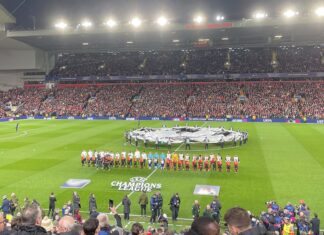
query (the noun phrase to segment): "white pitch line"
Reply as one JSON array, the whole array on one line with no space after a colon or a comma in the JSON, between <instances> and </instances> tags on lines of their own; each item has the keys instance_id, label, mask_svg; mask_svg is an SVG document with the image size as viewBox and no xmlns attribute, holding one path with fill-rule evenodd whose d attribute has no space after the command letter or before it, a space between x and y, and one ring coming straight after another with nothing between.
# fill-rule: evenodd
<instances>
[{"instance_id":1,"label":"white pitch line","mask_svg":"<svg viewBox=\"0 0 324 235\"><path fill-rule=\"evenodd\" d=\"M28 135L28 132L26 131L22 132L21 134L21 132L17 134L19 135L11 136L9 136L5 137L7 136L1 137L0 136L0 140L3 140L14 139Z\"/></svg>"},{"instance_id":2,"label":"white pitch line","mask_svg":"<svg viewBox=\"0 0 324 235\"><path fill-rule=\"evenodd\" d=\"M124 227L125 228L129 227L128 226L131 222L130 220Z\"/></svg>"},{"instance_id":3,"label":"white pitch line","mask_svg":"<svg viewBox=\"0 0 324 235\"><path fill-rule=\"evenodd\" d=\"M145 179L147 179L145 181L149 179L158 169L157 167L155 170L154 168L154 172L153 170ZM128 194L128 198L129 197L135 193L135 191L132 191L132 192ZM117 210L122 204L122 202L120 202L116 207Z\"/></svg>"}]
</instances>

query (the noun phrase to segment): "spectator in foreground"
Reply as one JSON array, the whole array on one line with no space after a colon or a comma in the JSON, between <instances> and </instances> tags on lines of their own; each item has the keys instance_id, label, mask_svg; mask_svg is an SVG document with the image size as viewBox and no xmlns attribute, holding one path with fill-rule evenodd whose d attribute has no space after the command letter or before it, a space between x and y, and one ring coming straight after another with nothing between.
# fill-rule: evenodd
<instances>
[{"instance_id":1,"label":"spectator in foreground","mask_svg":"<svg viewBox=\"0 0 324 235\"><path fill-rule=\"evenodd\" d=\"M201 217L194 220L189 231L184 234L187 235L218 235L220 234L220 230L219 226L217 222L211 218L207 217Z\"/></svg>"},{"instance_id":2,"label":"spectator in foreground","mask_svg":"<svg viewBox=\"0 0 324 235\"><path fill-rule=\"evenodd\" d=\"M21 219L21 224L18 224L14 229L11 234L16 235L46 235L47 231L42 227L41 226L42 220L41 213L41 209L37 206L32 206L32 205L24 209Z\"/></svg>"},{"instance_id":3,"label":"spectator in foreground","mask_svg":"<svg viewBox=\"0 0 324 235\"><path fill-rule=\"evenodd\" d=\"M239 207L235 207L230 209L225 213L224 219L231 235L239 235L237 234L244 235L263 235L267 233L266 229L262 226L258 224L257 226L253 227L252 228L250 215L248 213L245 209Z\"/></svg>"},{"instance_id":4,"label":"spectator in foreground","mask_svg":"<svg viewBox=\"0 0 324 235\"><path fill-rule=\"evenodd\" d=\"M122 228L121 218L114 207L110 208L110 209L116 221L116 226L113 226L109 225L109 219L107 215L107 214L101 213L97 216L97 220L98 218L100 228L99 235L111 235L109 234L117 235L121 232L123 231Z\"/></svg>"},{"instance_id":5,"label":"spectator in foreground","mask_svg":"<svg viewBox=\"0 0 324 235\"><path fill-rule=\"evenodd\" d=\"M131 234L134 235L139 235L143 233L144 231L143 225L139 223L134 223L132 226L131 230Z\"/></svg>"},{"instance_id":6,"label":"spectator in foreground","mask_svg":"<svg viewBox=\"0 0 324 235\"><path fill-rule=\"evenodd\" d=\"M91 218L87 220L83 225L83 231L85 235L98 235L100 230L99 221L96 219Z\"/></svg>"},{"instance_id":7,"label":"spectator in foreground","mask_svg":"<svg viewBox=\"0 0 324 235\"><path fill-rule=\"evenodd\" d=\"M7 230L6 223L4 217L2 213L0 213L0 234L3 235L8 235L11 233Z\"/></svg>"},{"instance_id":8,"label":"spectator in foreground","mask_svg":"<svg viewBox=\"0 0 324 235\"><path fill-rule=\"evenodd\" d=\"M71 216L66 215L61 218L58 223L57 232L61 235L69 235L74 234L73 232L73 228L75 223L74 218Z\"/></svg>"}]
</instances>

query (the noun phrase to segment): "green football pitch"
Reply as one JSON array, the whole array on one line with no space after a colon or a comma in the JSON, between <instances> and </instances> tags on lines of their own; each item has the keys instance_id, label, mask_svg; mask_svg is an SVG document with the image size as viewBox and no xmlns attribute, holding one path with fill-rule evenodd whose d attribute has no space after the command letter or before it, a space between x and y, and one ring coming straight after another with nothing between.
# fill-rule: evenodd
<instances>
[{"instance_id":1,"label":"green football pitch","mask_svg":"<svg viewBox=\"0 0 324 235\"><path fill-rule=\"evenodd\" d=\"M324 186L324 125L291 124L285 123L278 124L254 123L243 123L189 122L188 125L208 125L249 131L249 140L247 144L236 148L226 148L220 151L217 146L210 146L210 152L233 155L238 155L240 159L239 174L222 172L164 171L159 170L118 168L107 171L97 170L93 167L82 167L80 161L80 154L82 150L102 150L118 152L125 151L135 151L135 147L125 143L124 131L137 127L138 121L38 120L20 121L20 128L17 134L15 130L16 122L0 123L0 195L9 195L14 191L22 204L25 195L31 199L36 198L44 208L48 208L48 195L54 191L58 199L57 206L60 207L72 198L73 189L63 189L59 187L69 179L90 179L91 183L84 188L75 190L80 194L83 212L88 210L88 196L92 192L96 195L99 211L107 211L108 200L112 198L117 205L126 193L111 187L111 181L126 181L135 176L149 177L147 182L161 183L164 202L163 210L169 217L171 214L168 203L173 193L178 192L181 199L180 218L191 218L191 209L194 199L199 200L202 210L212 200L212 196L202 196L192 195L196 184L220 186L220 200L223 206L222 215L228 208L239 205L257 214L265 210L265 202L269 200L275 200L281 205L290 202L296 205L300 199L304 199L313 212L318 212L320 217L324 215ZM160 127L165 123L168 127L187 124L183 122L142 121L140 126L153 127ZM138 215L140 211L138 204L139 192L129 195L132 202L131 214ZM196 151L189 154L206 153L201 147L192 145L192 149ZM183 151L182 145L176 151ZM122 206L117 210L122 214ZM130 219L136 220L136 215Z\"/></svg>"}]
</instances>

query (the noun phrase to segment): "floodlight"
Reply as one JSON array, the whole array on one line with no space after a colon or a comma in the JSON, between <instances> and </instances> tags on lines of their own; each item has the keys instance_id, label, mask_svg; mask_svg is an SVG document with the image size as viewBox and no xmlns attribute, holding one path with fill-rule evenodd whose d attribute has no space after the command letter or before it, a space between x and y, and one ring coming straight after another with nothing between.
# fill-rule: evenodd
<instances>
[{"instance_id":1,"label":"floodlight","mask_svg":"<svg viewBox=\"0 0 324 235\"><path fill-rule=\"evenodd\" d=\"M133 17L135 18L131 19L130 23L133 27L138 28L142 23L141 19L137 18L139 17Z\"/></svg>"},{"instance_id":2,"label":"floodlight","mask_svg":"<svg viewBox=\"0 0 324 235\"><path fill-rule=\"evenodd\" d=\"M179 43L181 41L178 39L173 39L172 42L175 43Z\"/></svg>"},{"instance_id":3,"label":"floodlight","mask_svg":"<svg viewBox=\"0 0 324 235\"><path fill-rule=\"evenodd\" d=\"M291 18L296 16L300 13L296 11L291 9L286 10L283 14L286 18Z\"/></svg>"},{"instance_id":4,"label":"floodlight","mask_svg":"<svg viewBox=\"0 0 324 235\"><path fill-rule=\"evenodd\" d=\"M279 39L280 39L284 36L280 35L275 35L274 38Z\"/></svg>"},{"instance_id":5,"label":"floodlight","mask_svg":"<svg viewBox=\"0 0 324 235\"><path fill-rule=\"evenodd\" d=\"M253 18L256 19L263 19L267 17L268 16L267 13L260 11L255 13L254 12Z\"/></svg>"},{"instance_id":6,"label":"floodlight","mask_svg":"<svg viewBox=\"0 0 324 235\"><path fill-rule=\"evenodd\" d=\"M228 37L224 37L220 40L224 41L228 41L230 39Z\"/></svg>"},{"instance_id":7,"label":"floodlight","mask_svg":"<svg viewBox=\"0 0 324 235\"><path fill-rule=\"evenodd\" d=\"M324 15L324 7L320 7L315 10L315 14L320 17L323 17Z\"/></svg>"},{"instance_id":8,"label":"floodlight","mask_svg":"<svg viewBox=\"0 0 324 235\"><path fill-rule=\"evenodd\" d=\"M205 18L205 17L201 15L196 15L198 16L195 16L193 20L196 24L200 24L204 23L206 19Z\"/></svg>"},{"instance_id":9,"label":"floodlight","mask_svg":"<svg viewBox=\"0 0 324 235\"><path fill-rule=\"evenodd\" d=\"M68 25L67 24L65 21L58 21L58 22L54 24L54 26L55 28L63 30L67 28Z\"/></svg>"},{"instance_id":10,"label":"floodlight","mask_svg":"<svg viewBox=\"0 0 324 235\"><path fill-rule=\"evenodd\" d=\"M110 28L112 28L116 26L117 24L117 22L113 19L108 19L104 24Z\"/></svg>"},{"instance_id":11,"label":"floodlight","mask_svg":"<svg viewBox=\"0 0 324 235\"><path fill-rule=\"evenodd\" d=\"M81 26L84 28L88 28L92 27L92 22L88 20L84 20L81 22Z\"/></svg>"},{"instance_id":12,"label":"floodlight","mask_svg":"<svg viewBox=\"0 0 324 235\"><path fill-rule=\"evenodd\" d=\"M167 25L169 22L167 18L163 16L161 16L156 20L158 21L156 21L158 25L163 26Z\"/></svg>"},{"instance_id":13,"label":"floodlight","mask_svg":"<svg viewBox=\"0 0 324 235\"><path fill-rule=\"evenodd\" d=\"M216 21L223 21L225 17L221 15L217 15L216 17Z\"/></svg>"}]
</instances>

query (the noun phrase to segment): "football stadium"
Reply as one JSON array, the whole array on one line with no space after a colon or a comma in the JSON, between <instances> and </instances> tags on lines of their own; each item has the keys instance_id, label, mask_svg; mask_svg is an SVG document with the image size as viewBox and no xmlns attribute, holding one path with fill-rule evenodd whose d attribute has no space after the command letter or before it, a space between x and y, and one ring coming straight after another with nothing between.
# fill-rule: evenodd
<instances>
[{"instance_id":1,"label":"football stadium","mask_svg":"<svg viewBox=\"0 0 324 235\"><path fill-rule=\"evenodd\" d=\"M67 1L53 0L0 0L0 201L0 235L83 235L138 234L235 235L319 235L324 229L320 221L324 214L324 3L319 1L262 1L208 0L198 1L118 0Z\"/></svg>"}]
</instances>

